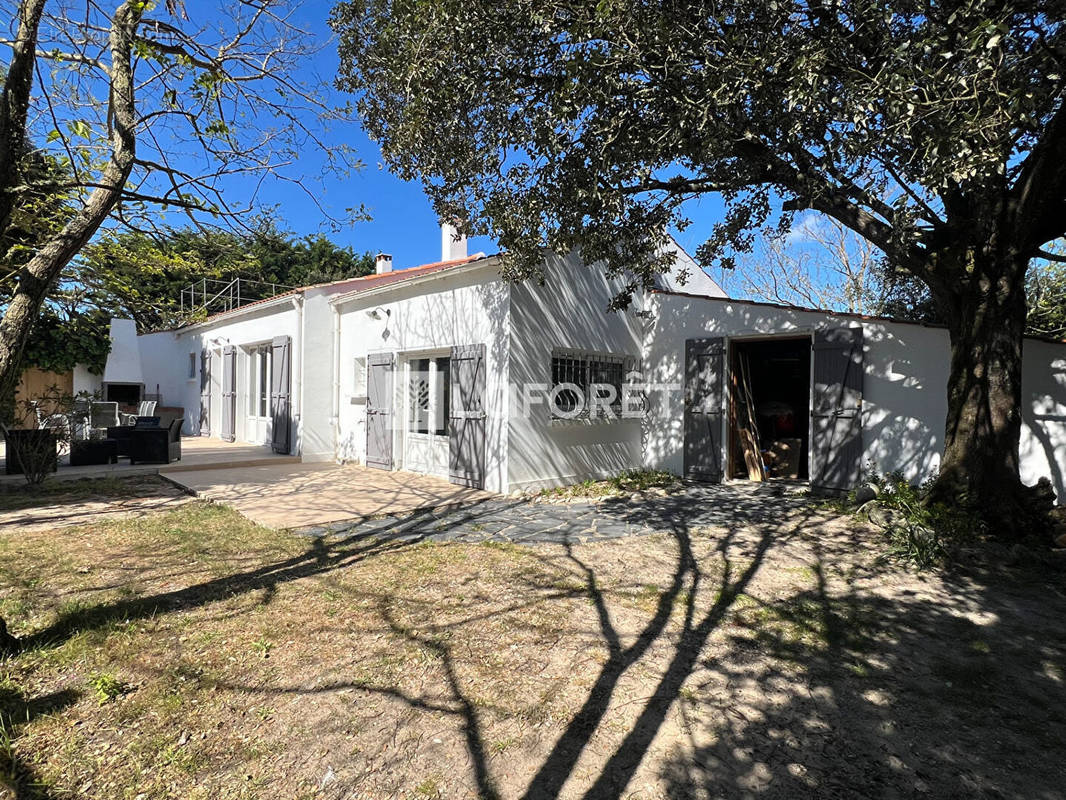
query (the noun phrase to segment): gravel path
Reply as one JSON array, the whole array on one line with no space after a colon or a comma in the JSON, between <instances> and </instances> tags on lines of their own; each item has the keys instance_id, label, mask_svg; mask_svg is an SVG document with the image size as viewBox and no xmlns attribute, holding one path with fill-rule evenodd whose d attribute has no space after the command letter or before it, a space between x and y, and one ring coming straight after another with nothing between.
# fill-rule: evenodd
<instances>
[{"instance_id":1,"label":"gravel path","mask_svg":"<svg viewBox=\"0 0 1066 800\"><path fill-rule=\"evenodd\" d=\"M372 538L407 542L425 540L473 543L491 541L527 544L551 544L584 543L712 526L765 524L810 502L801 487L787 484L738 483L725 485L692 484L665 495L650 493L596 501L544 502L510 498L494 499L474 504L371 519L354 520L295 529L298 534L317 537Z\"/></svg>"}]
</instances>

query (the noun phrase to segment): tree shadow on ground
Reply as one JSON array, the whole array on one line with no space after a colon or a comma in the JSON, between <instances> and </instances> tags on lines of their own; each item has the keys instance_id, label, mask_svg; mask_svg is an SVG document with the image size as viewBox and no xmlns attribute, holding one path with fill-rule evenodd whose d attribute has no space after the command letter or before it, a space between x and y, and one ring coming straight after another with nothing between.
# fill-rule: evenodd
<instances>
[{"instance_id":1,"label":"tree shadow on ground","mask_svg":"<svg viewBox=\"0 0 1066 800\"><path fill-rule=\"evenodd\" d=\"M44 784L39 781L30 767L19 756L10 743L18 736L20 729L40 716L61 711L76 702L79 696L76 691L65 689L28 699L23 692L9 685L0 686L0 798L9 796L17 800L32 798L46 800L51 796Z\"/></svg>"},{"instance_id":2,"label":"tree shadow on ground","mask_svg":"<svg viewBox=\"0 0 1066 800\"><path fill-rule=\"evenodd\" d=\"M782 798L840 796L891 797L981 797L1058 798L1066 796L1066 770L1061 759L1061 744L1066 733L1066 639L1039 640L1026 629L1025 620L1040 617L1032 593L1013 591L1009 582L984 586L965 580L951 595L887 597L869 589L830 593L824 577L832 562L821 558L811 565L818 577L817 588L763 601L748 611L749 630L732 636L720 655L704 660L698 673L699 687L692 703L680 704L689 739L663 767L669 797Z\"/></svg>"},{"instance_id":3,"label":"tree shadow on ground","mask_svg":"<svg viewBox=\"0 0 1066 800\"><path fill-rule=\"evenodd\" d=\"M603 730L622 680L655 646L668 655L654 673L630 728L614 741L593 774L582 776L580 792L586 798L622 798L673 711L685 733L656 764L671 797L935 796L1059 797L1066 782L1056 745L1066 737L1066 686L1062 672L1066 649L1063 640L1037 641L1025 621L1043 614L1045 630L1062 631L1046 618L1057 606L1040 609L1038 596L988 576L961 578L940 594L879 593L877 573L841 575L851 550L869 544L858 537L819 538L825 515L808 506L781 517L750 513L747 504L738 525L716 532L715 559L694 555L693 536L703 536L683 513L659 514L655 522L677 549L668 583L638 630L621 632L597 572L574 543L532 551L547 563L567 562L582 584L568 589L534 582L515 591L514 606L570 595L588 598L595 611L596 635L607 651L579 708L569 717L520 794L527 799L575 795L569 783L595 735ZM65 614L26 641L28 648L48 648L79 632L163 612L185 610L259 591L267 604L280 584L341 570L372 557L384 557L454 528L478 522L479 509L475 505L441 522L431 514L415 515L382 531L313 539L301 554L164 593L104 603ZM378 596L377 612L387 631L431 653L441 666L447 698L424 696L393 686L341 681L313 687L270 687L269 692L304 694L350 688L390 696L414 709L459 719L478 795L492 799L502 795L487 753L484 712L464 688L462 668L448 634L477 619L481 609L455 620L403 622L389 596ZM757 580L776 550L801 543L812 585L784 594L763 594Z\"/></svg>"}]
</instances>

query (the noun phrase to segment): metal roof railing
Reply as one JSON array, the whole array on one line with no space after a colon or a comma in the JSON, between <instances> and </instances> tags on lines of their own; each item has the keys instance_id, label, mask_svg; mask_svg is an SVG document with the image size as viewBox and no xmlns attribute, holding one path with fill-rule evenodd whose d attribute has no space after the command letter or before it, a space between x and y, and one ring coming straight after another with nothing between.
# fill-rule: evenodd
<instances>
[{"instance_id":1,"label":"metal roof railing","mask_svg":"<svg viewBox=\"0 0 1066 800\"><path fill-rule=\"evenodd\" d=\"M208 315L226 312L251 303L271 298L297 287L277 283L252 280L238 277L228 281L204 278L189 285L181 290L179 305L182 318L188 319L201 313Z\"/></svg>"}]
</instances>

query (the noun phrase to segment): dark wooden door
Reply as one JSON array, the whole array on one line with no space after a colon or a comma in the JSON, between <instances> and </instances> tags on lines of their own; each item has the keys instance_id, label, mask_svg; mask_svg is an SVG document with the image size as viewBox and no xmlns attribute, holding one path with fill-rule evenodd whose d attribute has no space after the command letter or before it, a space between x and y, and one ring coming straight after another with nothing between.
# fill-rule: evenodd
<instances>
[{"instance_id":1,"label":"dark wooden door","mask_svg":"<svg viewBox=\"0 0 1066 800\"><path fill-rule=\"evenodd\" d=\"M367 361L367 443L366 466L388 470L393 469L393 433L394 361L392 354L371 354Z\"/></svg>"},{"instance_id":2,"label":"dark wooden door","mask_svg":"<svg viewBox=\"0 0 1066 800\"><path fill-rule=\"evenodd\" d=\"M861 479L862 443L863 342L863 328L838 327L815 332L813 348L813 374L811 461L811 481L813 487L832 491L846 491L856 486Z\"/></svg>"},{"instance_id":3,"label":"dark wooden door","mask_svg":"<svg viewBox=\"0 0 1066 800\"><path fill-rule=\"evenodd\" d=\"M690 339L686 343L686 374L684 424L684 473L687 478L710 482L721 482L723 475L724 365L725 343L723 338Z\"/></svg>"},{"instance_id":4,"label":"dark wooden door","mask_svg":"<svg viewBox=\"0 0 1066 800\"><path fill-rule=\"evenodd\" d=\"M454 484L476 488L484 488L486 467L486 415L484 407L485 381L485 345L453 347L450 360L451 380L449 432L449 479Z\"/></svg>"}]
</instances>

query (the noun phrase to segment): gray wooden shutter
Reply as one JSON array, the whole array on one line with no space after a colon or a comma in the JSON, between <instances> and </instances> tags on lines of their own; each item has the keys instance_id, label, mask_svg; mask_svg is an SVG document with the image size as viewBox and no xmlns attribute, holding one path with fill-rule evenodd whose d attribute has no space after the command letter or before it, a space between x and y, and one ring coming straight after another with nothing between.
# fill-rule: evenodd
<instances>
[{"instance_id":1,"label":"gray wooden shutter","mask_svg":"<svg viewBox=\"0 0 1066 800\"><path fill-rule=\"evenodd\" d=\"M199 434L207 437L210 433L210 364L211 354L209 350L203 349L200 355L200 403Z\"/></svg>"},{"instance_id":2,"label":"gray wooden shutter","mask_svg":"<svg viewBox=\"0 0 1066 800\"><path fill-rule=\"evenodd\" d=\"M394 360L392 354L370 354L367 360L367 443L366 466L389 470L393 469L393 436L392 413L394 394Z\"/></svg>"},{"instance_id":3,"label":"gray wooden shutter","mask_svg":"<svg viewBox=\"0 0 1066 800\"><path fill-rule=\"evenodd\" d=\"M236 397L236 347L232 345L223 346L222 357L221 430L221 438L232 443L235 439Z\"/></svg>"},{"instance_id":4,"label":"gray wooden shutter","mask_svg":"<svg viewBox=\"0 0 1066 800\"><path fill-rule=\"evenodd\" d=\"M271 368L272 377L271 386L272 452L288 454L291 448L292 418L291 407L291 337L287 336L273 337Z\"/></svg>"},{"instance_id":5,"label":"gray wooden shutter","mask_svg":"<svg viewBox=\"0 0 1066 800\"><path fill-rule=\"evenodd\" d=\"M723 338L686 340L686 380L684 422L684 473L686 478L710 482L721 482L723 475L724 365L725 342Z\"/></svg>"},{"instance_id":6,"label":"gray wooden shutter","mask_svg":"<svg viewBox=\"0 0 1066 800\"><path fill-rule=\"evenodd\" d=\"M861 478L862 442L863 328L838 327L815 332L813 351L813 376L811 466L811 481L813 487L837 491L845 491L857 485Z\"/></svg>"},{"instance_id":7,"label":"gray wooden shutter","mask_svg":"<svg viewBox=\"0 0 1066 800\"><path fill-rule=\"evenodd\" d=\"M469 346L453 347L451 354L450 367L451 377L449 435L449 479L454 484L476 488L484 488L485 478L485 458L486 414L484 408L485 380L485 344Z\"/></svg>"}]
</instances>

